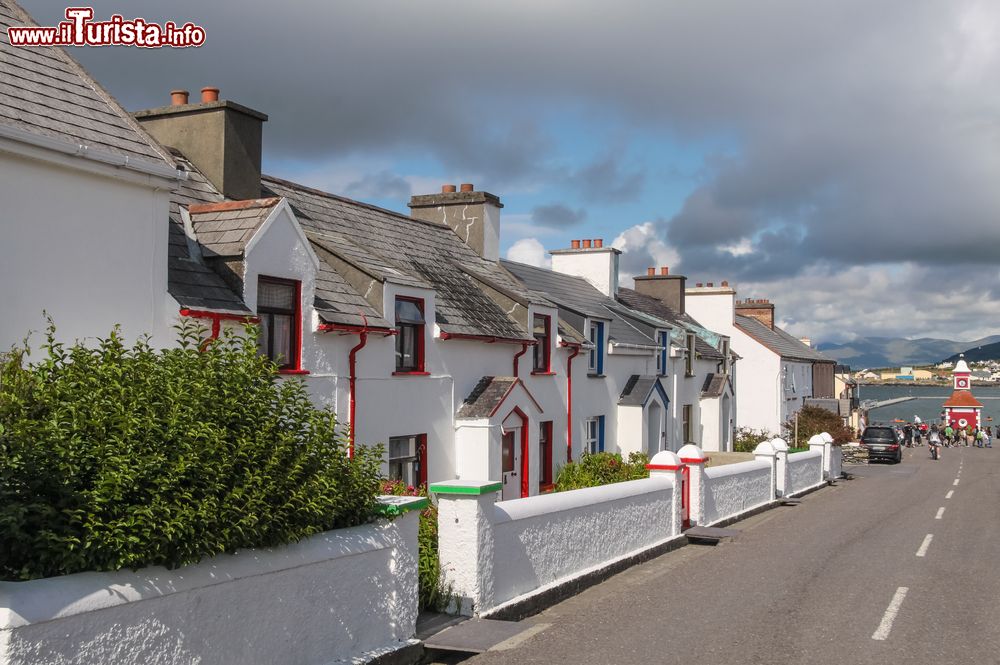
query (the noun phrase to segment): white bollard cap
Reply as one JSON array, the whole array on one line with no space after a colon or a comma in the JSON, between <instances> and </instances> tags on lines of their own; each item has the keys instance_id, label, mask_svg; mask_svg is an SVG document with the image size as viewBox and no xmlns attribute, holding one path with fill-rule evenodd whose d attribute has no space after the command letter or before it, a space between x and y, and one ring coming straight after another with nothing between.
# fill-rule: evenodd
<instances>
[{"instance_id":1,"label":"white bollard cap","mask_svg":"<svg viewBox=\"0 0 1000 665\"><path fill-rule=\"evenodd\" d=\"M770 441L763 441L757 445L753 452L754 455L767 455L772 456L777 452Z\"/></svg>"},{"instance_id":2,"label":"white bollard cap","mask_svg":"<svg viewBox=\"0 0 1000 665\"><path fill-rule=\"evenodd\" d=\"M681 461L677 454L670 451L660 451L653 456L646 468L650 470L675 470L680 469Z\"/></svg>"},{"instance_id":3,"label":"white bollard cap","mask_svg":"<svg viewBox=\"0 0 1000 665\"><path fill-rule=\"evenodd\" d=\"M775 451L780 452L787 452L789 447L786 441L780 438L774 438L770 442Z\"/></svg>"},{"instance_id":4,"label":"white bollard cap","mask_svg":"<svg viewBox=\"0 0 1000 665\"><path fill-rule=\"evenodd\" d=\"M677 454L681 461L687 463L704 463L707 459L705 453L697 446L693 444L687 444L678 450Z\"/></svg>"}]
</instances>

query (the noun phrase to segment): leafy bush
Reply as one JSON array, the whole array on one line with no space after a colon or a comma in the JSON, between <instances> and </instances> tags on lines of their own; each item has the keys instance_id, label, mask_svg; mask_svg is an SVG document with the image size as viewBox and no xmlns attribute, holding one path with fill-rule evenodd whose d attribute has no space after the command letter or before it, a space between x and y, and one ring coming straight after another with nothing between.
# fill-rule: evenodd
<instances>
[{"instance_id":1,"label":"leafy bush","mask_svg":"<svg viewBox=\"0 0 1000 665\"><path fill-rule=\"evenodd\" d=\"M735 432L734 448L734 452L753 452L759 443L775 438L768 430L764 429L757 430L746 427L738 427Z\"/></svg>"},{"instance_id":2,"label":"leafy bush","mask_svg":"<svg viewBox=\"0 0 1000 665\"><path fill-rule=\"evenodd\" d=\"M50 324L41 359L28 365L25 348L15 348L0 368L0 579L21 580L87 571L102 571L160 565L172 568L218 553L288 543L325 530L362 524L372 518L380 485L381 449L359 448L350 460L333 411L314 408L300 380L277 381L275 364L258 355L252 329L245 337L225 331L218 341L203 342L204 331L190 322L178 329L179 348L155 351L144 340L126 347L116 330L92 347L57 343Z\"/></svg>"},{"instance_id":3,"label":"leafy bush","mask_svg":"<svg viewBox=\"0 0 1000 665\"><path fill-rule=\"evenodd\" d=\"M634 452L629 454L628 461L623 461L621 454L602 452L593 454L585 453L579 462L569 462L560 469L556 479L554 491L559 492L645 478L650 475L646 467L650 460L644 453Z\"/></svg>"},{"instance_id":4,"label":"leafy bush","mask_svg":"<svg viewBox=\"0 0 1000 665\"><path fill-rule=\"evenodd\" d=\"M452 595L450 586L446 586L443 579L440 564L438 544L438 507L432 502L420 513L418 536L419 555L418 564L419 592L419 608L423 610L444 611L450 603ZM415 496L428 497L426 486L408 486L400 481L385 481L382 486L382 494L402 496Z\"/></svg>"},{"instance_id":5,"label":"leafy bush","mask_svg":"<svg viewBox=\"0 0 1000 665\"><path fill-rule=\"evenodd\" d=\"M798 412L798 439L794 441L796 428L794 416L781 426L785 432L785 437L790 446L807 447L807 442L812 436L827 431L833 438L835 446L850 442L853 438L853 432L849 427L845 426L843 420L838 414L823 408L815 406L803 406Z\"/></svg>"}]
</instances>

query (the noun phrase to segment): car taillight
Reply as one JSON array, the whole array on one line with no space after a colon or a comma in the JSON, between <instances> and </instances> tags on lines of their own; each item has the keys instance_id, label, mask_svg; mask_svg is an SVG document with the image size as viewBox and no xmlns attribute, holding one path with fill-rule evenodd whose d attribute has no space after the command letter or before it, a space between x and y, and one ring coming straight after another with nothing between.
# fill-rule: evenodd
<instances>
[{"instance_id":1,"label":"car taillight","mask_svg":"<svg viewBox=\"0 0 1000 665\"><path fill-rule=\"evenodd\" d=\"M893 444L889 446L889 450L898 450L900 446L897 444Z\"/></svg>"}]
</instances>

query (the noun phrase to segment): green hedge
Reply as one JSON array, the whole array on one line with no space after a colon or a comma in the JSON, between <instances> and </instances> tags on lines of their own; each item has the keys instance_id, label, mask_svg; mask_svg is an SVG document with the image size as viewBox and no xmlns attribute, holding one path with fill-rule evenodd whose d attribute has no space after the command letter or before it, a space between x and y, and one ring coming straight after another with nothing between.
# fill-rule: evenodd
<instances>
[{"instance_id":1,"label":"green hedge","mask_svg":"<svg viewBox=\"0 0 1000 665\"><path fill-rule=\"evenodd\" d=\"M650 460L644 453L631 452L626 462L620 454L603 452L602 453L584 454L579 462L569 462L561 468L557 476L554 490L558 492L597 486L626 481L646 478L650 475L646 467Z\"/></svg>"},{"instance_id":2,"label":"green hedge","mask_svg":"<svg viewBox=\"0 0 1000 665\"><path fill-rule=\"evenodd\" d=\"M381 450L360 448L352 460L332 410L316 410L299 380L276 380L276 366L258 355L252 329L246 337L225 332L218 341L203 343L204 331L188 323L178 329L179 347L156 351L143 341L127 347L116 332L90 346L58 344L50 327L40 359L29 364L24 348L15 348L0 365L0 579L21 580L74 573L161 565L173 568L217 553L288 543L325 530L364 523L373 517L380 485Z\"/></svg>"}]
</instances>

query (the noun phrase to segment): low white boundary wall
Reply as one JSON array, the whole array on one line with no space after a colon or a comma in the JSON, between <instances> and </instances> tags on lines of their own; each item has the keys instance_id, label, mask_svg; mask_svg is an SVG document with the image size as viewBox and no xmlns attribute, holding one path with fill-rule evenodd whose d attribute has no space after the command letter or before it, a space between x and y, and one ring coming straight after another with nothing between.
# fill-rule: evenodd
<instances>
[{"instance_id":1,"label":"low white boundary wall","mask_svg":"<svg viewBox=\"0 0 1000 665\"><path fill-rule=\"evenodd\" d=\"M785 496L793 495L821 485L825 483L823 461L824 454L820 449L789 454L787 462L787 483Z\"/></svg>"},{"instance_id":2,"label":"low white boundary wall","mask_svg":"<svg viewBox=\"0 0 1000 665\"><path fill-rule=\"evenodd\" d=\"M382 519L373 524L321 533L288 546L221 555L175 570L153 567L135 571L78 574L23 582L0 582L0 664L44 665L86 664L149 665L176 663L246 664L250 663L327 664L340 660L348 661L403 647L414 634L417 611L417 547L418 511L412 509L390 521Z\"/></svg>"},{"instance_id":3,"label":"low white boundary wall","mask_svg":"<svg viewBox=\"0 0 1000 665\"><path fill-rule=\"evenodd\" d=\"M755 460L716 467L709 467L704 470L704 525L710 525L766 505L774 500L773 462L766 460Z\"/></svg>"},{"instance_id":4,"label":"low white boundary wall","mask_svg":"<svg viewBox=\"0 0 1000 665\"><path fill-rule=\"evenodd\" d=\"M446 581L452 584L464 614L482 614L521 600L679 537L680 529L679 504L675 494L675 473L655 473L648 479L495 503L499 483L452 481L432 485L431 490L438 495L439 517L439 552Z\"/></svg>"}]
</instances>

